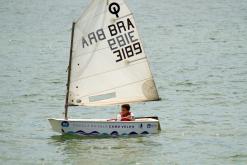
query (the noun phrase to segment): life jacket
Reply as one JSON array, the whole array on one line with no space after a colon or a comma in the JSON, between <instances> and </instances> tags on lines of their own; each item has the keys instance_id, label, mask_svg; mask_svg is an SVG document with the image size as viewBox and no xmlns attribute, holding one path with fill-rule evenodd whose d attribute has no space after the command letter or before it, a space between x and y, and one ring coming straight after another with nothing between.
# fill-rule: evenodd
<instances>
[{"instance_id":1,"label":"life jacket","mask_svg":"<svg viewBox=\"0 0 247 165\"><path fill-rule=\"evenodd\" d=\"M121 117L121 121L131 121L131 119L125 117L132 115L131 114L131 112L127 112L129 113L124 116L120 113Z\"/></svg>"}]
</instances>

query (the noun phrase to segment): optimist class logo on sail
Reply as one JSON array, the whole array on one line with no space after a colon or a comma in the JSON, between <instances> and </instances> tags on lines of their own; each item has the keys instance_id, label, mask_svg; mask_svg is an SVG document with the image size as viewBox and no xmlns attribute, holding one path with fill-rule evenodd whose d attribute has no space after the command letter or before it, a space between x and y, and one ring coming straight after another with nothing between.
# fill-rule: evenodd
<instances>
[{"instance_id":1,"label":"optimist class logo on sail","mask_svg":"<svg viewBox=\"0 0 247 165\"><path fill-rule=\"evenodd\" d=\"M109 47L111 51L115 56L115 57L114 61L119 62L123 60L128 59L142 53L143 51L139 39L138 40L136 29L134 24L131 20L131 18L126 18L125 20L121 20L116 22L116 23L108 25L107 28L103 29L103 28L98 29L94 32L92 32L82 38L82 48L86 48L99 42L105 41L106 40ZM118 3L114 3L110 4L109 9L110 13L116 15L117 19L119 17L118 13L120 10L120 6L113 6L117 4Z\"/></svg>"}]
</instances>

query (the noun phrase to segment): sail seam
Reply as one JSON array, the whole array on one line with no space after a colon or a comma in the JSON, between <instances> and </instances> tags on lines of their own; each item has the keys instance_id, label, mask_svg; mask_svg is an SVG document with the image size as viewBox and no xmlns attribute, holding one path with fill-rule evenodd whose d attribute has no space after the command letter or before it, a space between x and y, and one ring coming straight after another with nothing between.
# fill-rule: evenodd
<instances>
[{"instance_id":1,"label":"sail seam","mask_svg":"<svg viewBox=\"0 0 247 165\"><path fill-rule=\"evenodd\" d=\"M145 79L139 80L134 82L128 83L123 85L108 89L96 92L89 94L79 97L80 99L84 97L87 97L97 94L107 91L119 88L125 87L130 85L135 84L139 82L141 82L147 80L152 80L152 78L147 78Z\"/></svg>"},{"instance_id":2,"label":"sail seam","mask_svg":"<svg viewBox=\"0 0 247 165\"><path fill-rule=\"evenodd\" d=\"M103 72L98 73L88 76L82 77L76 80L71 81L71 83L73 83L79 81L83 79L86 79L91 77L95 77L95 76L111 72L123 69L124 68L126 68L126 66L124 66L119 68L112 70L114 69ZM142 60L147 58L145 57L143 58L142 58L139 60L139 59L137 60L130 61L129 63L133 63L133 64L131 66L144 63L146 62L146 60L142 61L141 61L140 60ZM135 61L139 61L141 62L138 63L134 63L132 62L137 62ZM130 67L129 65L128 67Z\"/></svg>"}]
</instances>

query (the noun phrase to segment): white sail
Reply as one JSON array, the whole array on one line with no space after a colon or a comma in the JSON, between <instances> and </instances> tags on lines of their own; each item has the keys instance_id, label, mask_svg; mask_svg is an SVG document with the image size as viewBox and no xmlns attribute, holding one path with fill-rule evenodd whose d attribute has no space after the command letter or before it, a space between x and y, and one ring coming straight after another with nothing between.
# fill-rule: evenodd
<instances>
[{"instance_id":1,"label":"white sail","mask_svg":"<svg viewBox=\"0 0 247 165\"><path fill-rule=\"evenodd\" d=\"M159 98L143 47L133 16L131 12L124 1L125 0L92 0L88 7L79 19L75 22L72 58L70 83L69 90L69 105L75 105L96 106L145 101L158 100Z\"/></svg>"}]
</instances>

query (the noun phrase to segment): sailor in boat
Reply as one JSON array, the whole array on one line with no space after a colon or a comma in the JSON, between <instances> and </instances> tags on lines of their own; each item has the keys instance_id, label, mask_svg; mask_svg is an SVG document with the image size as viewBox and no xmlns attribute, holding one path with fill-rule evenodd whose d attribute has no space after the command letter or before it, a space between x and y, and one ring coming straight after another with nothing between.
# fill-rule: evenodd
<instances>
[{"instance_id":1,"label":"sailor in boat","mask_svg":"<svg viewBox=\"0 0 247 165\"><path fill-rule=\"evenodd\" d=\"M134 121L135 119L134 115L131 111L130 113L130 105L128 104L123 104L121 107L121 111L118 115L117 117L117 121Z\"/></svg>"},{"instance_id":2,"label":"sailor in boat","mask_svg":"<svg viewBox=\"0 0 247 165\"><path fill-rule=\"evenodd\" d=\"M119 115L118 113L117 118L109 119L106 121L134 121L135 119L134 115L131 111L130 113L130 105L128 104L125 104L121 105L121 112L119 112Z\"/></svg>"}]
</instances>

